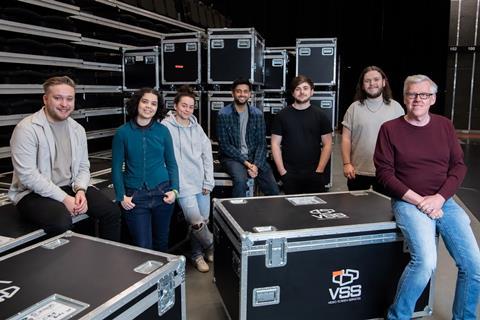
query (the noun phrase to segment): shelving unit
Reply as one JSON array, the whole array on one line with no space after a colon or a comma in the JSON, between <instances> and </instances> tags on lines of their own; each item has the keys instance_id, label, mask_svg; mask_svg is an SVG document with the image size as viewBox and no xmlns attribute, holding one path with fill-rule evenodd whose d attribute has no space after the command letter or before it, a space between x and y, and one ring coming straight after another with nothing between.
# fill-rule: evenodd
<instances>
[{"instance_id":1,"label":"shelving unit","mask_svg":"<svg viewBox=\"0 0 480 320\"><path fill-rule=\"evenodd\" d=\"M41 83L50 76L66 74L73 77L77 83L76 92L76 109L71 116L85 126L89 143L89 150L97 151L102 146L110 146L115 129L125 121L122 86L122 48L134 48L140 45L159 45L166 34L178 32L205 32L203 28L196 26L116 0L77 0L73 1L41 0L4 0L0 5L0 77L0 133L1 137L0 152L0 172L8 170L10 166L10 149L8 145L9 136L18 122L41 107L43 90ZM28 47L29 43L34 46L31 51Z\"/></svg>"}]
</instances>

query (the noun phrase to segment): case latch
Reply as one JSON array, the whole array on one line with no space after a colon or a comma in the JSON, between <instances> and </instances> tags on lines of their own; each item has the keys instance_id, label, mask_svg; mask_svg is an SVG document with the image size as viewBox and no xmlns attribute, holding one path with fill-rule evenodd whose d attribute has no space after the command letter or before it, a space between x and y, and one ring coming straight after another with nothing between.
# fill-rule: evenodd
<instances>
[{"instance_id":1,"label":"case latch","mask_svg":"<svg viewBox=\"0 0 480 320\"><path fill-rule=\"evenodd\" d=\"M266 268L282 267L286 265L287 261L287 238L278 238L276 239L270 239L266 241L267 252L266 253Z\"/></svg>"},{"instance_id":2,"label":"case latch","mask_svg":"<svg viewBox=\"0 0 480 320\"><path fill-rule=\"evenodd\" d=\"M174 275L172 271L163 277L159 280L157 289L158 289L159 300L158 303L158 315L161 316L173 307L175 303L175 288Z\"/></svg>"}]
</instances>

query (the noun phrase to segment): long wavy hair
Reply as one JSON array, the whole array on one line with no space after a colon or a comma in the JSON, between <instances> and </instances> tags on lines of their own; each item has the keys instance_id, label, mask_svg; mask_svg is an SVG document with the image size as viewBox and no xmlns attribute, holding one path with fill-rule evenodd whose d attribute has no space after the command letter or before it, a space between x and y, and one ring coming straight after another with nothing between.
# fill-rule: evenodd
<instances>
[{"instance_id":1,"label":"long wavy hair","mask_svg":"<svg viewBox=\"0 0 480 320\"><path fill-rule=\"evenodd\" d=\"M368 66L361 72L356 88L356 92L354 97L354 101L359 100L362 105L368 97L363 87L363 83L365 74L371 71L378 71L381 75L383 80L385 80L385 86L382 92L383 99L385 104L389 105L392 98L392 91L388 79L386 75L382 69L376 66Z\"/></svg>"}]
</instances>

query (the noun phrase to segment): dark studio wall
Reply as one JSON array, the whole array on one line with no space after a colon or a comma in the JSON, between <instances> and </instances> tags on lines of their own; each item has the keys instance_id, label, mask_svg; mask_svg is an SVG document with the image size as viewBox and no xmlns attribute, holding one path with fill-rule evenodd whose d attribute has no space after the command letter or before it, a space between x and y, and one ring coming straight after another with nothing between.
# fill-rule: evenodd
<instances>
[{"instance_id":1,"label":"dark studio wall","mask_svg":"<svg viewBox=\"0 0 480 320\"><path fill-rule=\"evenodd\" d=\"M429 75L439 86L437 105L433 112L444 114L446 62L447 61L450 0L404 0L400 1L374 0L353 1L343 0L325 0L317 1L295 0L282 5L280 1L246 0L243 1L213 1L214 6L232 19L232 27L255 27L265 39L267 47L295 46L295 38L308 38L337 37L339 61L341 66L340 75L339 105L340 119L352 100L359 74L363 68L369 65L378 65L386 72L394 92L394 98L402 103L403 81L407 75L422 73Z\"/></svg>"}]
</instances>

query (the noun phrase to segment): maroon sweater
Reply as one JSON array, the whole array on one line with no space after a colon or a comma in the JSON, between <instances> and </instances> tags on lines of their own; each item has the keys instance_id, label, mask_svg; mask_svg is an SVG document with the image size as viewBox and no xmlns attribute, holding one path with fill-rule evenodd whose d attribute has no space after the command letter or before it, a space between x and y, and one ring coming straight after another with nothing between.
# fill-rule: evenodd
<instances>
[{"instance_id":1,"label":"maroon sweater","mask_svg":"<svg viewBox=\"0 0 480 320\"><path fill-rule=\"evenodd\" d=\"M431 118L430 122L422 127L411 125L402 117L386 122L382 126L378 135L374 158L376 170L376 175L380 183L389 191L391 196L401 199L406 192L410 189L422 196L433 195L438 193L447 199L453 196L463 181L467 170L463 160L463 152L458 141L451 121L444 117L430 113Z\"/></svg>"}]
</instances>

